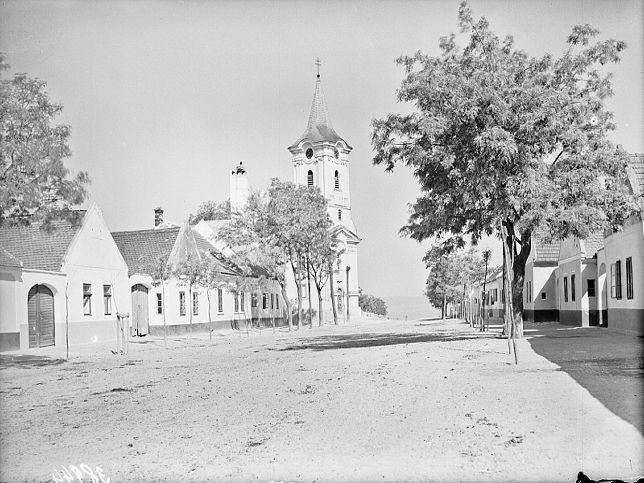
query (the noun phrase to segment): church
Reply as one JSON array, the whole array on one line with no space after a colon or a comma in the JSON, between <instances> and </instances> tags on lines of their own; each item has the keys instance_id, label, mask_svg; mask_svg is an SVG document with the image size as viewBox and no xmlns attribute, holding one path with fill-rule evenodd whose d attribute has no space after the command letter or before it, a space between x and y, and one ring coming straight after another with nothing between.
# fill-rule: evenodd
<instances>
[{"instance_id":1,"label":"church","mask_svg":"<svg viewBox=\"0 0 644 483\"><path fill-rule=\"evenodd\" d=\"M293 167L294 184L318 187L328 203L328 214L334 225L332 230L336 232L342 254L334 268L332 293L336 299L339 319L349 319L353 316L360 316L359 298L358 246L361 241L352 218L350 191L350 162L349 158L352 148L334 129L331 123L321 84L318 59L318 70L313 99L307 126L302 135L288 147ZM324 305L328 312L324 314L326 322L330 320L331 308L330 301L326 299Z\"/></svg>"}]
</instances>

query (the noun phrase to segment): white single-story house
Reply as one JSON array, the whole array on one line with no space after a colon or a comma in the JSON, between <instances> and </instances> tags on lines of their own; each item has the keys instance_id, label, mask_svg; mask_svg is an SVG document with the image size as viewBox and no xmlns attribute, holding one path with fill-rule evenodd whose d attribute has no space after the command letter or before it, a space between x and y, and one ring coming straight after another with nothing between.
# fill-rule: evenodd
<instances>
[{"instance_id":1,"label":"white single-story house","mask_svg":"<svg viewBox=\"0 0 644 483\"><path fill-rule=\"evenodd\" d=\"M116 324L117 312L131 312L127 266L108 229L97 206L93 204L82 216L77 225L63 220L54 222L52 231L46 231L39 222L23 227L0 227L0 350L5 351L50 346L88 344L116 339Z\"/></svg>"}]
</instances>

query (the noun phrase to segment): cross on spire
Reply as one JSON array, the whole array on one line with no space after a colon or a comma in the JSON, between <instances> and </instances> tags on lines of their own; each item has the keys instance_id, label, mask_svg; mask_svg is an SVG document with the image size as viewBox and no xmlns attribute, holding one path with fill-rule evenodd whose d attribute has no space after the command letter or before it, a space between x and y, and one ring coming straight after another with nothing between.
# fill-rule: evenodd
<instances>
[{"instance_id":1,"label":"cross on spire","mask_svg":"<svg viewBox=\"0 0 644 483\"><path fill-rule=\"evenodd\" d=\"M320 76L320 68L321 62L318 56L315 61L315 64L317 68L317 77L319 80Z\"/></svg>"}]
</instances>

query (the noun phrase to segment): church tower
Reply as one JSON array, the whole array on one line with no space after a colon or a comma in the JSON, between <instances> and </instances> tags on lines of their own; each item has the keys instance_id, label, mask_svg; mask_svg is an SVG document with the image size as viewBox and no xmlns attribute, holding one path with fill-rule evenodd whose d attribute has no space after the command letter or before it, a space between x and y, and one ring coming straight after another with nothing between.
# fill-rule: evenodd
<instances>
[{"instance_id":1,"label":"church tower","mask_svg":"<svg viewBox=\"0 0 644 483\"><path fill-rule=\"evenodd\" d=\"M333 293L337 300L341 316L347 317L360 314L358 303L358 280L357 249L360 242L352 217L349 178L349 158L352 148L334 129L330 120L322 89L319 68L319 58L316 62L318 69L312 105L306 130L288 149L292 157L295 185L317 186L328 202L328 213L334 225L333 230L337 232L340 248L344 250L335 268Z\"/></svg>"}]
</instances>

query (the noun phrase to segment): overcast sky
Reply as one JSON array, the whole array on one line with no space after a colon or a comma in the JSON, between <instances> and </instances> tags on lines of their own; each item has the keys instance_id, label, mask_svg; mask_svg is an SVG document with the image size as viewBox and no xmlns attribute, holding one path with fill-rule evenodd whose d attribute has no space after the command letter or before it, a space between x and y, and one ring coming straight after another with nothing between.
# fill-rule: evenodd
<instances>
[{"instance_id":1,"label":"overcast sky","mask_svg":"<svg viewBox=\"0 0 644 483\"><path fill-rule=\"evenodd\" d=\"M417 183L405 167L390 175L371 163L370 120L401 109L394 97L403 75L393 59L418 50L437 54L439 37L456 31L458 2L450 1L235 1L205 2L175 1L4 1L0 2L0 50L6 53L12 72L24 72L47 81L51 98L66 107L59 121L72 125L72 157L66 164L73 170L89 171L91 199L98 204L111 231L153 227L153 208L163 206L166 219L180 223L205 200L226 200L229 189L229 169L241 161L247 166L252 187L265 188L272 177L292 180L290 155L286 148L305 130L315 83L315 57L322 59L321 76L331 119L336 131L354 147L350 160L353 218L362 240L359 252L360 286L377 296L422 294L426 273L421 258L428 247L398 236L398 229L407 221L408 206L418 195ZM569 29L575 24L589 23L602 30L602 37L625 40L628 45L622 62L613 68L615 96L610 102L618 127L613 139L630 152L644 152L643 1L628 1L482 1L470 1L475 16L485 15L498 35L514 34L517 45L534 55L562 52Z\"/></svg>"}]
</instances>

